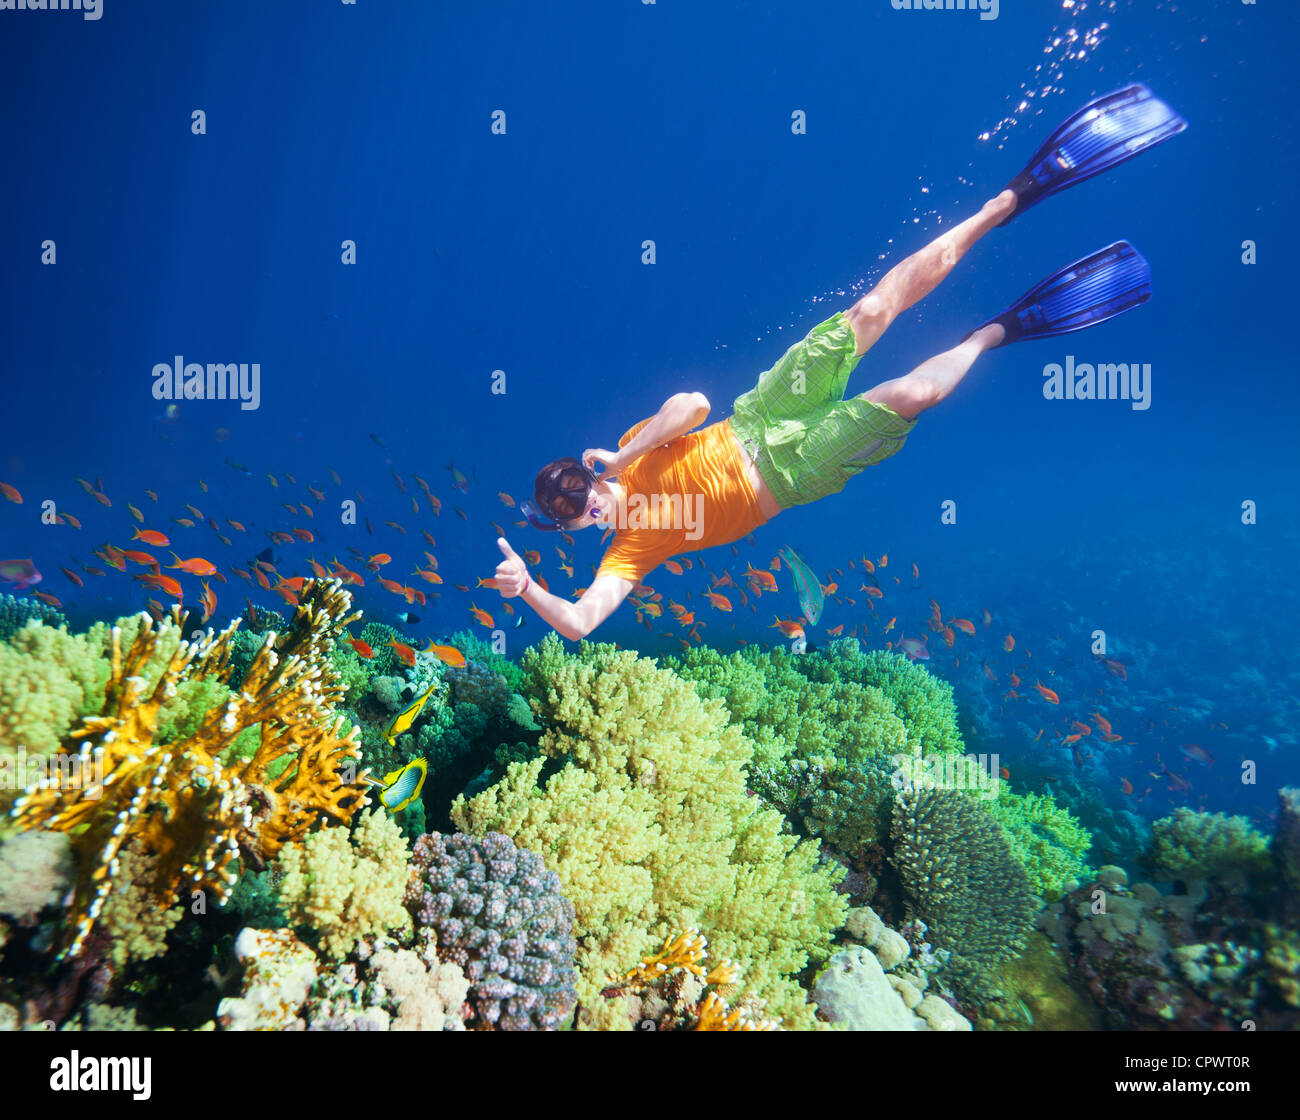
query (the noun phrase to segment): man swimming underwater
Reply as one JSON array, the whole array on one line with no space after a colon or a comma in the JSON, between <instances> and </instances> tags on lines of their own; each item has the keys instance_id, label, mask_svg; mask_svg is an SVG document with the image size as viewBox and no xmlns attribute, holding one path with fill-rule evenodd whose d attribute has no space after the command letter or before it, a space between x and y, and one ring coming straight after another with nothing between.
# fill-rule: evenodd
<instances>
[{"instance_id":1,"label":"man swimming underwater","mask_svg":"<svg viewBox=\"0 0 1300 1120\"><path fill-rule=\"evenodd\" d=\"M858 473L898 452L921 414L948 397L984 351L1017 341L1059 335L1103 322L1150 299L1150 268L1136 249L1121 241L1073 263L1035 287L1004 313L977 328L954 348L934 356L909 373L843 400L852 369L900 313L930 294L979 238L1049 195L1103 172L1182 131L1187 123L1140 83L1092 101L1053 133L1022 173L976 214L894 267L861 300L815 327L734 403L732 416L696 431L709 415L710 403L702 393L680 393L623 435L615 452L598 448L548 464L536 477L534 501L522 506L530 523L538 529L574 531L598 524L617 530L594 579L576 603L551 594L538 584L504 538L497 539L504 557L494 575L503 597L520 596L565 638L581 639L603 622L653 569L676 554L737 541L784 510L837 493Z\"/></svg>"}]
</instances>

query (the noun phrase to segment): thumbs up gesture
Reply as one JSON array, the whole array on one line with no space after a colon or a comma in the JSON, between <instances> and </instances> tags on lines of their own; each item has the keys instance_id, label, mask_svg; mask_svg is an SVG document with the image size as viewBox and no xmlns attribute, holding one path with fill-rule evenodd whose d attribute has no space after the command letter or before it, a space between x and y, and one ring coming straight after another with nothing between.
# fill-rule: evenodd
<instances>
[{"instance_id":1,"label":"thumbs up gesture","mask_svg":"<svg viewBox=\"0 0 1300 1120\"><path fill-rule=\"evenodd\" d=\"M497 543L503 555L503 559L496 568L495 577L498 589L503 598L515 597L523 593L530 581L525 563L513 550L504 537L498 537Z\"/></svg>"}]
</instances>

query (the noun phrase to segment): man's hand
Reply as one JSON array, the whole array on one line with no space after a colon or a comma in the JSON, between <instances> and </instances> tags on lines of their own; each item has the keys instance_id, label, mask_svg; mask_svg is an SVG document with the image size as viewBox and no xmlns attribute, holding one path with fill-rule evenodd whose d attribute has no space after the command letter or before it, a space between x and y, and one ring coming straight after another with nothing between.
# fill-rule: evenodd
<instances>
[{"instance_id":1,"label":"man's hand","mask_svg":"<svg viewBox=\"0 0 1300 1120\"><path fill-rule=\"evenodd\" d=\"M495 578L498 589L503 598L517 597L524 591L530 581L525 563L512 549L504 537L498 537L497 543L505 558L496 567Z\"/></svg>"},{"instance_id":2,"label":"man's hand","mask_svg":"<svg viewBox=\"0 0 1300 1120\"><path fill-rule=\"evenodd\" d=\"M583 452L582 461L584 466L595 475L599 481L617 475L623 465L620 451L609 451L605 449L588 449ZM595 464L599 462L604 464L604 469L597 473Z\"/></svg>"}]
</instances>

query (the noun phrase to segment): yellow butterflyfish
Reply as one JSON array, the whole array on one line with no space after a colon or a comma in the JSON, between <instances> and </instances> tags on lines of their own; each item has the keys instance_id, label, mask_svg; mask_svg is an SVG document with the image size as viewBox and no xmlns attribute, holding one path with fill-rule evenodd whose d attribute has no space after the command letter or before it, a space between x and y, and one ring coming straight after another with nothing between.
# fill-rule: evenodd
<instances>
[{"instance_id":1,"label":"yellow butterflyfish","mask_svg":"<svg viewBox=\"0 0 1300 1120\"><path fill-rule=\"evenodd\" d=\"M427 772L427 763L424 757L420 757L385 776L382 782L383 787L378 796L382 805L391 812L401 811L414 801L419 798Z\"/></svg>"},{"instance_id":2,"label":"yellow butterflyfish","mask_svg":"<svg viewBox=\"0 0 1300 1120\"><path fill-rule=\"evenodd\" d=\"M395 744L395 738L409 729L420 713L427 700L437 687L436 681L408 707L396 715L385 730L383 734L390 746Z\"/></svg>"}]
</instances>

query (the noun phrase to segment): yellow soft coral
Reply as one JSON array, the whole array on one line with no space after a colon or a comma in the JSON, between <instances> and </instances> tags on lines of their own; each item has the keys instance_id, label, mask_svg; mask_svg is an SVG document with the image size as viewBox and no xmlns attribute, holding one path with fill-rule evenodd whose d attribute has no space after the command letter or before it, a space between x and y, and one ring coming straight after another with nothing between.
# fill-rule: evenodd
<instances>
[{"instance_id":1,"label":"yellow soft coral","mask_svg":"<svg viewBox=\"0 0 1300 1120\"><path fill-rule=\"evenodd\" d=\"M206 715L190 737L163 746L154 741L160 709L184 680L229 681L231 644L239 620L215 638L210 630L195 642L177 641L181 618L179 608L158 629L143 615L132 643L124 651L121 627L111 630L107 695L101 715L86 718L64 738L63 752L77 754L85 772L103 771L103 782L69 784L43 780L27 790L13 810L19 827L71 832L79 871L73 903L74 924L65 953L81 952L123 870L118 856L125 844L153 862L150 889L157 904L170 907L181 887L212 888L223 903L237 878L230 865L240 853L259 869L287 843L300 839L324 817L346 822L367 800L356 769L360 754L354 731L342 738L331 708L342 696L328 654L339 630L358 616L349 614L351 598L338 581L306 583L289 629L282 635L269 634L245 674L240 691ZM241 732L257 725L261 742L252 756L223 767L221 756ZM149 679L166 649L172 648L154 682Z\"/></svg>"},{"instance_id":2,"label":"yellow soft coral","mask_svg":"<svg viewBox=\"0 0 1300 1120\"><path fill-rule=\"evenodd\" d=\"M352 950L358 940L391 931L408 930L412 922L403 902L407 879L408 846L400 829L386 813L372 810L362 814L352 838L344 828L319 829L300 844L285 845L274 864L281 875L276 891L291 924L310 926L319 933L322 953L340 960Z\"/></svg>"}]
</instances>

